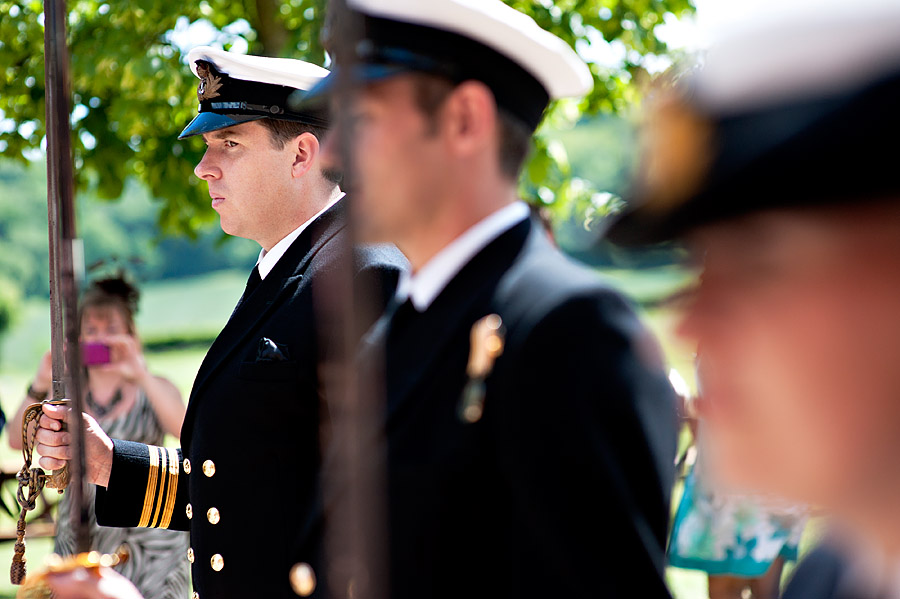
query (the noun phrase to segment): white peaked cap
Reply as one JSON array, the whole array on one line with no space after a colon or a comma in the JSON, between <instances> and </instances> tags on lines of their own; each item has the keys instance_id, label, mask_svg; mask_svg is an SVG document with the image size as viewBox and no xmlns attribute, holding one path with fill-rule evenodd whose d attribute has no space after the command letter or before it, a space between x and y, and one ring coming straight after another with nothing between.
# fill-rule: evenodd
<instances>
[{"instance_id":1,"label":"white peaked cap","mask_svg":"<svg viewBox=\"0 0 900 599\"><path fill-rule=\"evenodd\" d=\"M264 118L302 122L312 126L327 127L327 113L323 108L311 106L300 109L293 104L292 97L305 92L323 80L329 73L327 69L299 60L243 55L201 45L191 50L187 57L191 70L200 80L197 91L199 104L198 114L179 135L179 139L207 133Z\"/></svg>"},{"instance_id":2,"label":"white peaked cap","mask_svg":"<svg viewBox=\"0 0 900 599\"><path fill-rule=\"evenodd\" d=\"M608 237L621 244L655 243L681 237L693 229L765 211L832 206L855 206L862 202L900 199L900 180L897 176L896 153L889 144L900 137L900 0L766 0L758 2L739 19L723 26L715 37L702 66L667 93L661 92L647 122L642 170L629 199L632 207L613 224Z\"/></svg>"},{"instance_id":3,"label":"white peaked cap","mask_svg":"<svg viewBox=\"0 0 900 599\"><path fill-rule=\"evenodd\" d=\"M696 80L699 99L713 111L730 111L835 93L867 82L880 73L900 66L900 0L767 0L757 3L743 18L724 23L713 36L710 49Z\"/></svg>"},{"instance_id":4,"label":"white peaked cap","mask_svg":"<svg viewBox=\"0 0 900 599\"><path fill-rule=\"evenodd\" d=\"M187 59L193 73L199 77L196 61L205 61L214 65L218 71L228 74L232 78L248 81L285 86L305 91L310 89L330 73L327 69L301 60L258 56L240 54L206 46L192 48L188 54Z\"/></svg>"},{"instance_id":5,"label":"white peaked cap","mask_svg":"<svg viewBox=\"0 0 900 599\"><path fill-rule=\"evenodd\" d=\"M565 41L543 29L530 17L497 0L348 0L349 7L366 15L449 31L476 41L502 54L525 69L545 88L551 99L583 96L592 90L593 80L587 65Z\"/></svg>"}]
</instances>

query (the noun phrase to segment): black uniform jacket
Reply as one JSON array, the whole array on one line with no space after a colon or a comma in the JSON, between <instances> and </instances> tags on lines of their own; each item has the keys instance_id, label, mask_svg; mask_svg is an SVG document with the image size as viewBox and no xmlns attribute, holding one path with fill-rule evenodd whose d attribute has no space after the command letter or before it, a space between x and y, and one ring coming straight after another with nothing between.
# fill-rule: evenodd
<instances>
[{"instance_id":1,"label":"black uniform jacket","mask_svg":"<svg viewBox=\"0 0 900 599\"><path fill-rule=\"evenodd\" d=\"M665 598L664 558L676 441L676 420L672 390L663 373L656 346L621 297L604 286L593 273L563 256L529 220L501 235L475 256L453 279L427 310L420 314L408 302L391 308L370 333L360 353L364 369L378 362L379 347L383 347L386 372L389 585L393 599L452 598ZM474 423L464 422L459 412L471 348L470 332L475 322L492 313L500 316L506 329L504 350L486 379L483 416Z\"/></svg>"},{"instance_id":2,"label":"black uniform jacket","mask_svg":"<svg viewBox=\"0 0 900 599\"><path fill-rule=\"evenodd\" d=\"M264 280L247 292L204 359L195 381L181 434L182 449L167 449L116 440L109 487L98 489L96 508L99 524L109 526L149 526L191 531L192 583L200 599L247 599L253 597L296 597L289 583L289 571L295 562L308 562L319 575L320 508L316 490L320 459L318 431L320 387L317 376L317 346L312 289L319 274L334 264L345 243L343 199L303 231ZM392 246L371 246L355 250L356 276L378 280L382 291L374 300L384 307L407 260Z\"/></svg>"},{"instance_id":3,"label":"black uniform jacket","mask_svg":"<svg viewBox=\"0 0 900 599\"><path fill-rule=\"evenodd\" d=\"M862 591L856 591L849 582L848 574L850 569L845 552L823 543L808 553L796 567L783 594L783 599L876 599L872 594Z\"/></svg>"}]
</instances>

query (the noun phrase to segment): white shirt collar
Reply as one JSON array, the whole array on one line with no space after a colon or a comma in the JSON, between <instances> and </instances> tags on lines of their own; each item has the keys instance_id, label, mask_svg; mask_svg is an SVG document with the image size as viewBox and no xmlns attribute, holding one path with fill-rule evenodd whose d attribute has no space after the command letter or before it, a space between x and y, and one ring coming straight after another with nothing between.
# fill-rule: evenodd
<instances>
[{"instance_id":1,"label":"white shirt collar","mask_svg":"<svg viewBox=\"0 0 900 599\"><path fill-rule=\"evenodd\" d=\"M470 260L491 242L502 234L530 216L528 205L521 201L517 201L496 211L470 228L439 252L413 275L406 271L400 275L396 295L397 301L403 303L408 297L417 311L424 313L446 286Z\"/></svg>"},{"instance_id":2,"label":"white shirt collar","mask_svg":"<svg viewBox=\"0 0 900 599\"><path fill-rule=\"evenodd\" d=\"M324 208L296 229L290 233L268 251L261 249L257 262L257 266L261 280L265 279L275 266L280 259L301 233L315 220L344 197L345 193L340 193L333 198Z\"/></svg>"}]
</instances>

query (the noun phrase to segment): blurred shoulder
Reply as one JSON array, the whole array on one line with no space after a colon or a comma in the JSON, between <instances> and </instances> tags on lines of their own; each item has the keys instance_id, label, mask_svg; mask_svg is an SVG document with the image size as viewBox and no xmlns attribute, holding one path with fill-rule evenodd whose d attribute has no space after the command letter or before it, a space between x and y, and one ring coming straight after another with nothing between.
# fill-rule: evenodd
<instances>
[{"instance_id":1,"label":"blurred shoulder","mask_svg":"<svg viewBox=\"0 0 900 599\"><path fill-rule=\"evenodd\" d=\"M615 321L620 326L639 327L632 305L617 291L604 282L598 273L566 256L546 240L542 235L532 232L520 255L501 280L496 293L496 302L509 310L511 317L535 323L552 315L558 320L564 320L567 314L581 321L585 319Z\"/></svg>"},{"instance_id":2,"label":"blurred shoulder","mask_svg":"<svg viewBox=\"0 0 900 599\"><path fill-rule=\"evenodd\" d=\"M356 266L358 271L373 269L381 269L400 272L409 269L409 264L405 256L393 244L360 244L355 247L354 256Z\"/></svg>"},{"instance_id":3,"label":"blurred shoulder","mask_svg":"<svg viewBox=\"0 0 900 599\"><path fill-rule=\"evenodd\" d=\"M846 559L838 549L823 544L810 551L799 563L793 573L783 594L783 599L850 599L846 595L841 593L841 581L845 579L849 569Z\"/></svg>"}]
</instances>

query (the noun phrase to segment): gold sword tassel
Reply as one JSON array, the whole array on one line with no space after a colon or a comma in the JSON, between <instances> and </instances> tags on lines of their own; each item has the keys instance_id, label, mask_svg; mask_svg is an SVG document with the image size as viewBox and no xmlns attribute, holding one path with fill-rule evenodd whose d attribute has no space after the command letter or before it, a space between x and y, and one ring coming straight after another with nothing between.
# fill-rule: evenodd
<instances>
[{"instance_id":1,"label":"gold sword tassel","mask_svg":"<svg viewBox=\"0 0 900 599\"><path fill-rule=\"evenodd\" d=\"M25 539L25 520L27 512L35 509L37 500L44 487L55 488L61 494L69 483L69 471L67 465L49 475L38 467L32 467L33 453L38 423L44 402L54 405L68 405L69 399L49 400L28 406L23 415L22 431L24 464L17 476L18 485L17 500L21 507L21 511L17 524L16 539L10 573L10 582L15 585L22 584L26 576ZM34 423L33 431L29 432L29 426ZM62 431L66 429L64 422Z\"/></svg>"}]
</instances>

